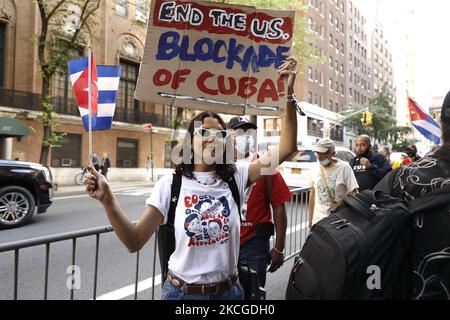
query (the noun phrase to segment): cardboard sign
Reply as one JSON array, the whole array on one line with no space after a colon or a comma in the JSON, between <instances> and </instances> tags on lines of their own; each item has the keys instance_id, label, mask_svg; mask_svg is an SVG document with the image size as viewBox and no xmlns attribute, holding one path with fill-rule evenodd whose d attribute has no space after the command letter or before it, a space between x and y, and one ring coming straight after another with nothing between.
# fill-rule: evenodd
<instances>
[{"instance_id":1,"label":"cardboard sign","mask_svg":"<svg viewBox=\"0 0 450 320\"><path fill-rule=\"evenodd\" d=\"M277 71L279 66L285 62L290 55L295 15L293 11L258 10L252 7L241 6L201 1L181 1L153 0L150 15L145 50L135 94L136 99L153 103L233 114L278 115L284 111L287 91L286 81L281 80Z\"/></svg>"}]
</instances>

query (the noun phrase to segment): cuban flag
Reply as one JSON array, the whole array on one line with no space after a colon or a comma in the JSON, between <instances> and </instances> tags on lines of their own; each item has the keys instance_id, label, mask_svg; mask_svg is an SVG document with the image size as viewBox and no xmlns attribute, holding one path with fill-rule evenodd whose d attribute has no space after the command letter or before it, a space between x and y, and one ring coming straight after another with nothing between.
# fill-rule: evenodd
<instances>
[{"instance_id":1,"label":"cuban flag","mask_svg":"<svg viewBox=\"0 0 450 320\"><path fill-rule=\"evenodd\" d=\"M120 67L114 66L96 66L92 53L91 62L91 107L92 131L107 130L111 129L113 120L120 78ZM89 94L88 81L88 57L72 60L68 63L68 67L71 81L80 113L85 129L89 131L89 111L88 100Z\"/></svg>"},{"instance_id":2,"label":"cuban flag","mask_svg":"<svg viewBox=\"0 0 450 320\"><path fill-rule=\"evenodd\" d=\"M441 128L439 124L428 114L412 99L408 97L408 105L410 112L410 116L411 122L415 129L417 129L422 135L435 144L438 145L440 144L441 136Z\"/></svg>"}]
</instances>

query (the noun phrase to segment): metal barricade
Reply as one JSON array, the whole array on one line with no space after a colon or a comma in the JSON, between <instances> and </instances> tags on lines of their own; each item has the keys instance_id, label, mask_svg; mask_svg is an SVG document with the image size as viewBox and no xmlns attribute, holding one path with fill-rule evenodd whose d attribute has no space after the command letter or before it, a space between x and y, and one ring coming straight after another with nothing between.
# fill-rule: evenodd
<instances>
[{"instance_id":1,"label":"metal barricade","mask_svg":"<svg viewBox=\"0 0 450 320\"><path fill-rule=\"evenodd\" d=\"M94 228L77 231L3 244L0 244L0 253L10 252L14 252L14 272L13 287L14 285L13 297L14 301L19 298L18 290L20 250L27 248L36 248L44 246L45 250L44 286L43 291L43 299L47 301L48 295L50 249L52 244L59 242L68 241L72 241L71 260L72 266L76 265L76 261L77 241L82 238L95 237L95 257L93 263L94 270L93 293L92 297L95 301L97 297L99 259L100 243L101 235L113 232L112 226ZM307 220L308 214L309 192L308 188L292 189L292 200L286 205L288 220L288 226L286 234L286 249L285 261L289 260L299 253L308 233L308 227ZM152 279L153 279L151 298L154 299L155 291L155 284L156 270L157 252L157 233L152 238L153 244ZM136 252L135 276L134 291L134 299L137 300L138 294L139 266L140 252ZM70 299L74 300L74 289L70 288Z\"/></svg>"}]
</instances>

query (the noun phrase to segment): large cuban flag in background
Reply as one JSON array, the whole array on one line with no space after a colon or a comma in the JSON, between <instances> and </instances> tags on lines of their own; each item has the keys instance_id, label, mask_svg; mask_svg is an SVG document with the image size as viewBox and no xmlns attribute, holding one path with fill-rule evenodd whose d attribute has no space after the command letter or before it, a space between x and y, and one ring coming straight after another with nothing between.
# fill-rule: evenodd
<instances>
[{"instance_id":1,"label":"large cuban flag in background","mask_svg":"<svg viewBox=\"0 0 450 320\"><path fill-rule=\"evenodd\" d=\"M114 66L96 66L92 53L91 62L91 105L92 131L105 130L110 130L112 126L120 77L120 67ZM80 113L85 129L89 131L89 112L88 99L89 95L88 80L88 58L84 57L79 59L71 60L68 64L69 72L71 81Z\"/></svg>"},{"instance_id":2,"label":"large cuban flag in background","mask_svg":"<svg viewBox=\"0 0 450 320\"><path fill-rule=\"evenodd\" d=\"M408 97L408 105L410 112L410 118L413 126L425 137L429 140L433 142L437 145L440 144L441 136L441 128L439 124L428 114L412 99Z\"/></svg>"}]
</instances>

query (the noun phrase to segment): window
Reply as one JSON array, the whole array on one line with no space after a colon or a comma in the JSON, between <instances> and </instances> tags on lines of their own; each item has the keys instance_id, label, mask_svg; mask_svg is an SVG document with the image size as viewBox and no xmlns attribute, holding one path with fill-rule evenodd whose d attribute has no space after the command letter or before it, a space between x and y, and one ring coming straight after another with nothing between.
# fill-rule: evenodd
<instances>
[{"instance_id":1,"label":"window","mask_svg":"<svg viewBox=\"0 0 450 320\"><path fill-rule=\"evenodd\" d=\"M136 140L117 138L117 157L116 166L119 168L138 168L138 140Z\"/></svg>"},{"instance_id":2,"label":"window","mask_svg":"<svg viewBox=\"0 0 450 320\"><path fill-rule=\"evenodd\" d=\"M323 122L316 119L310 118L308 116L307 121L307 134L311 136L322 137L323 133L322 132ZM314 151L307 150L309 151L301 151L296 157L296 161L299 162L310 162L312 163L317 162L317 159Z\"/></svg>"},{"instance_id":3,"label":"window","mask_svg":"<svg viewBox=\"0 0 450 320\"><path fill-rule=\"evenodd\" d=\"M311 91L309 91L308 94L308 101L311 105L313 101L313 95Z\"/></svg>"},{"instance_id":4,"label":"window","mask_svg":"<svg viewBox=\"0 0 450 320\"><path fill-rule=\"evenodd\" d=\"M310 16L308 19L308 23L309 29L310 31L314 31L313 28L313 20Z\"/></svg>"},{"instance_id":5,"label":"window","mask_svg":"<svg viewBox=\"0 0 450 320\"><path fill-rule=\"evenodd\" d=\"M138 101L134 100L134 94L136 87L139 69L139 65L128 61L120 60L121 72L121 76L119 86L117 106L123 110L118 110L126 113L126 117L132 115L134 111L138 109ZM123 119L126 120L127 118Z\"/></svg>"},{"instance_id":6,"label":"window","mask_svg":"<svg viewBox=\"0 0 450 320\"><path fill-rule=\"evenodd\" d=\"M136 0L135 19L137 21L144 22L144 24L147 20L147 0Z\"/></svg>"},{"instance_id":7,"label":"window","mask_svg":"<svg viewBox=\"0 0 450 320\"><path fill-rule=\"evenodd\" d=\"M2 23L0 23L0 88L4 86L4 71L5 51L5 43L6 43L5 39L6 29L5 27L6 25Z\"/></svg>"},{"instance_id":8,"label":"window","mask_svg":"<svg viewBox=\"0 0 450 320\"><path fill-rule=\"evenodd\" d=\"M308 69L308 79L312 81L313 79L313 70L310 66Z\"/></svg>"},{"instance_id":9,"label":"window","mask_svg":"<svg viewBox=\"0 0 450 320\"><path fill-rule=\"evenodd\" d=\"M126 0L116 0L115 3L115 13L121 16L126 17L128 16L128 1Z\"/></svg>"},{"instance_id":10,"label":"window","mask_svg":"<svg viewBox=\"0 0 450 320\"><path fill-rule=\"evenodd\" d=\"M81 162L82 148L82 135L78 134L67 134L61 138L60 143L61 147L57 148L52 148L51 155L51 161L52 167L63 167L80 168L82 164Z\"/></svg>"},{"instance_id":11,"label":"window","mask_svg":"<svg viewBox=\"0 0 450 320\"><path fill-rule=\"evenodd\" d=\"M56 71L51 82L51 90L53 98L53 102L56 108L56 112L61 112L78 115L79 114L77 104L75 98L74 92L68 75L67 68L62 71ZM78 57L82 56L82 50L76 50L71 52L71 57Z\"/></svg>"},{"instance_id":12,"label":"window","mask_svg":"<svg viewBox=\"0 0 450 320\"><path fill-rule=\"evenodd\" d=\"M329 38L330 46L333 47L333 41L334 43L333 39L334 41L333 36L330 32Z\"/></svg>"},{"instance_id":13,"label":"window","mask_svg":"<svg viewBox=\"0 0 450 320\"><path fill-rule=\"evenodd\" d=\"M344 86L345 85L341 84L341 93L340 91L341 95L344 95Z\"/></svg>"},{"instance_id":14,"label":"window","mask_svg":"<svg viewBox=\"0 0 450 320\"><path fill-rule=\"evenodd\" d=\"M265 136L269 136L267 137L274 136L280 136L281 132L281 128L282 120L281 118L271 118L269 119L265 119L264 122L264 128Z\"/></svg>"},{"instance_id":15,"label":"window","mask_svg":"<svg viewBox=\"0 0 450 320\"><path fill-rule=\"evenodd\" d=\"M332 91L333 91L333 81L330 77L329 82L329 90Z\"/></svg>"},{"instance_id":16,"label":"window","mask_svg":"<svg viewBox=\"0 0 450 320\"><path fill-rule=\"evenodd\" d=\"M329 15L329 20L330 24L333 24L334 22L334 17L332 12L330 12Z\"/></svg>"}]
</instances>

